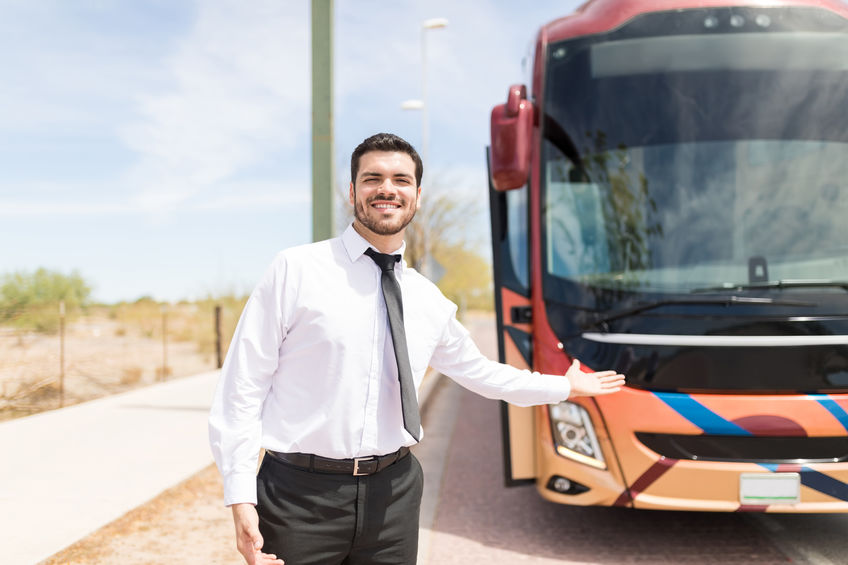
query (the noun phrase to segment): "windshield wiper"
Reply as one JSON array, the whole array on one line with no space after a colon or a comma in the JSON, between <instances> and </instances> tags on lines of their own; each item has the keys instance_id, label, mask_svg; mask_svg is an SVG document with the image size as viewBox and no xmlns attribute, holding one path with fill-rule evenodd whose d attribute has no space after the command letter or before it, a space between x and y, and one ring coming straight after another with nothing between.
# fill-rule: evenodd
<instances>
[{"instance_id":1,"label":"windshield wiper","mask_svg":"<svg viewBox=\"0 0 848 565\"><path fill-rule=\"evenodd\" d=\"M608 323L616 320L633 316L650 310L669 305L722 305L726 306L741 305L795 306L802 307L808 307L815 306L815 303L789 300L780 300L764 297L717 296L692 299L669 299L639 304L602 314L596 312L596 319L590 321L581 328L581 332L594 328L601 327L606 331L605 327ZM575 337L580 333L569 337Z\"/></svg>"},{"instance_id":2,"label":"windshield wiper","mask_svg":"<svg viewBox=\"0 0 848 565\"><path fill-rule=\"evenodd\" d=\"M725 291L756 290L762 289L805 288L841 288L848 291L848 281L829 280L825 279L821 280L807 280L801 279L797 280L785 279L785 280L756 282L752 283L727 283L717 286L693 289L689 292L694 293Z\"/></svg>"}]
</instances>

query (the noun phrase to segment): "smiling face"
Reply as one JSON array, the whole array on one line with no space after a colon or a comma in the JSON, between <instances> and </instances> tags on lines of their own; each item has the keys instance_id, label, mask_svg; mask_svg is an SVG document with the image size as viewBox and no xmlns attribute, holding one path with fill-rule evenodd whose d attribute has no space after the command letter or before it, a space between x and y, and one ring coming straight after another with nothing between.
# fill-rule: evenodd
<instances>
[{"instance_id":1,"label":"smiling face","mask_svg":"<svg viewBox=\"0 0 848 565\"><path fill-rule=\"evenodd\" d=\"M402 243L404 230L414 216L419 206L420 187L416 186L415 165L411 157L407 153L399 152L370 151L360 157L357 177L351 182L349 198L355 214L354 228L381 251L386 252L394 251Z\"/></svg>"}]
</instances>

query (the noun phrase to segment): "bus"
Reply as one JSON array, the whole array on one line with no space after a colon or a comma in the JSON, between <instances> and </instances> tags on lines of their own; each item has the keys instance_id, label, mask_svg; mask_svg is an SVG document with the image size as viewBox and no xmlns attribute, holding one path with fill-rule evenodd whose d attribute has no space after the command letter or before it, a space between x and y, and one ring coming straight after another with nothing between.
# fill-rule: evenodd
<instances>
[{"instance_id":1,"label":"bus","mask_svg":"<svg viewBox=\"0 0 848 565\"><path fill-rule=\"evenodd\" d=\"M588 370L615 370L627 376L626 388L615 394L530 408L501 405L506 484L534 483L541 496L556 503L691 511L848 512L848 4L838 0L590 0L572 14L542 26L536 38L528 83L510 86L506 102L493 108L488 152L494 276L500 361L546 373L563 374L575 358Z\"/></svg>"}]
</instances>

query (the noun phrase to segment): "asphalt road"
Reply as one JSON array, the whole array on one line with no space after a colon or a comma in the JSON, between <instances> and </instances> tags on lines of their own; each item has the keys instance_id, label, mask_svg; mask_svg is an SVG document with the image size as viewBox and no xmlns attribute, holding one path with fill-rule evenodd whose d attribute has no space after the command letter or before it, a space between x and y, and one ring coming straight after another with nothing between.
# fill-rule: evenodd
<instances>
[{"instance_id":1,"label":"asphalt road","mask_svg":"<svg viewBox=\"0 0 848 565\"><path fill-rule=\"evenodd\" d=\"M425 467L426 480L419 565L484 563L491 564L593 563L602 564L634 563L753 564L803 563L817 565L848 564L848 515L777 515L726 513L664 512L595 507L572 507L544 501L532 487L503 487L498 404L465 391L447 379L442 379L424 413L426 439L415 452ZM488 319L475 319L467 324L484 352L494 357L494 323Z\"/></svg>"}]
</instances>

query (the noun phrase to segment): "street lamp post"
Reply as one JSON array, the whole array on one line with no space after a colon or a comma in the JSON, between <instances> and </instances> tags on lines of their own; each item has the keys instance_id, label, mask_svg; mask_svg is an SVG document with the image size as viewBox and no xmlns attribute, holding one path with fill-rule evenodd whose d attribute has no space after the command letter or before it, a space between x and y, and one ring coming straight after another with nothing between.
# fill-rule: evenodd
<instances>
[{"instance_id":1,"label":"street lamp post","mask_svg":"<svg viewBox=\"0 0 848 565\"><path fill-rule=\"evenodd\" d=\"M427 34L428 30L444 28L448 25L448 20L444 18L431 18L422 22L421 29L421 98L418 100L407 100L401 104L401 109L420 110L422 122L421 129L421 156L424 163L428 164L428 154L429 132L427 95Z\"/></svg>"},{"instance_id":2,"label":"street lamp post","mask_svg":"<svg viewBox=\"0 0 848 565\"><path fill-rule=\"evenodd\" d=\"M428 30L444 28L448 25L448 20L444 18L433 18L424 21L422 24L421 37L421 61L422 74L421 78L422 122L422 148L423 154L422 158L424 162L429 164L427 160L428 154L429 131L427 93L427 58L426 39Z\"/></svg>"},{"instance_id":3,"label":"street lamp post","mask_svg":"<svg viewBox=\"0 0 848 565\"><path fill-rule=\"evenodd\" d=\"M407 100L401 104L401 109L419 110L421 114L421 141L420 152L422 160L429 167L428 154L429 134L427 91L427 34L428 30L443 28L448 25L448 20L444 18L433 18L421 22L421 98L417 100ZM427 229L420 232L423 239L423 255L417 259L416 268L426 277L430 278L431 271L429 263L430 250Z\"/></svg>"}]
</instances>

